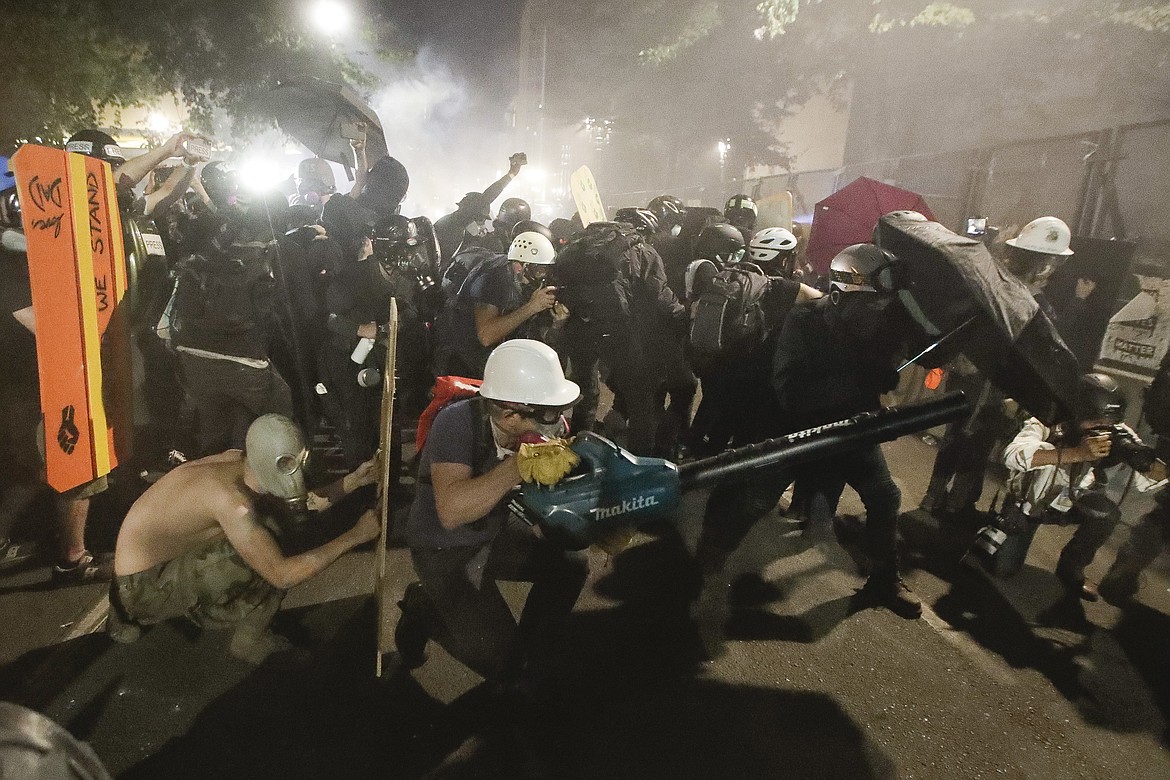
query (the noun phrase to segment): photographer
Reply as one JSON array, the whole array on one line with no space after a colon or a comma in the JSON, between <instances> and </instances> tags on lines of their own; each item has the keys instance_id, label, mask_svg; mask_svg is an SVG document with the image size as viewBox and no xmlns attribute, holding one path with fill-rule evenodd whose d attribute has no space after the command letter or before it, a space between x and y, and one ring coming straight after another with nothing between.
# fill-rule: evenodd
<instances>
[{"instance_id":1,"label":"photographer","mask_svg":"<svg viewBox=\"0 0 1170 780\"><path fill-rule=\"evenodd\" d=\"M506 255L491 255L479 262L469 273L439 318L435 365L436 375L455 375L473 378L482 377L486 360L492 348L507 340L526 336L530 321L546 311L553 311L553 328L560 329L569 315L564 306L557 303L556 288L545 283L548 270L556 260L556 251L548 239L538 232L523 232L513 240Z\"/></svg>"},{"instance_id":2,"label":"photographer","mask_svg":"<svg viewBox=\"0 0 1170 780\"><path fill-rule=\"evenodd\" d=\"M1032 417L1004 450L1004 461L1011 474L1009 485L1015 503L1004 515L1026 521L1005 529L1009 536L995 554L994 572L1002 577L1016 573L1022 566L1036 529L1040 523L1077 524L1077 530L1063 549L1055 573L1069 595L1092 601L1099 599L1095 586L1085 580L1085 569L1118 523L1120 512L1114 501L1105 494L1106 470L1123 463L1133 468L1136 487L1143 493L1158 486L1166 478L1166 468L1123 422L1125 402L1114 380L1104 374L1092 373L1081 376L1077 397L1076 421L1063 429L1050 429Z\"/></svg>"}]
</instances>

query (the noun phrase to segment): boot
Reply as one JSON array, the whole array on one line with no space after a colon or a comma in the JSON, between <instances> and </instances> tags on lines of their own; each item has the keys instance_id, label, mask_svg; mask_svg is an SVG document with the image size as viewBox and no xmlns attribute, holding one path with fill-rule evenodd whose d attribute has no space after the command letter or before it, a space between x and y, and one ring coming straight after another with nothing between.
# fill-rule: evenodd
<instances>
[{"instance_id":1,"label":"boot","mask_svg":"<svg viewBox=\"0 0 1170 780\"><path fill-rule=\"evenodd\" d=\"M908 619L918 619L922 613L922 602L909 588L896 572L874 572L868 579L858 595L874 606L883 606L901 617Z\"/></svg>"},{"instance_id":2,"label":"boot","mask_svg":"<svg viewBox=\"0 0 1170 780\"><path fill-rule=\"evenodd\" d=\"M405 669L414 669L423 665L427 658L425 650L430 634L429 618L430 604L429 599L420 582L415 581L409 584L405 590L403 597L398 603L402 613L394 632L395 644L401 660L401 666Z\"/></svg>"},{"instance_id":3,"label":"boot","mask_svg":"<svg viewBox=\"0 0 1170 780\"><path fill-rule=\"evenodd\" d=\"M1140 577L1143 567L1130 561L1124 561L1120 555L1116 561L1099 584L1098 591L1101 597L1109 604L1120 607L1124 607L1131 604L1140 587Z\"/></svg>"}]
</instances>

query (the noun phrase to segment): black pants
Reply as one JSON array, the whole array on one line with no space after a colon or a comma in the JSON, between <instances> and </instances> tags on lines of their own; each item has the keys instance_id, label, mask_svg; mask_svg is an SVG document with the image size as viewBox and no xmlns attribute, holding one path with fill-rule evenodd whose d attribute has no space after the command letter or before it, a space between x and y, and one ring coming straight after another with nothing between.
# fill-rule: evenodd
<instances>
[{"instance_id":1,"label":"black pants","mask_svg":"<svg viewBox=\"0 0 1170 780\"><path fill-rule=\"evenodd\" d=\"M570 379L581 387L582 397L574 409L572 427L574 431L592 430L595 425L600 392L600 369L607 369L606 383L619 399L628 421L627 448L636 455L654 455L655 440L662 412L660 403L656 407L657 389L662 382L650 368L640 342L628 333L596 335L584 329L567 332L562 345L570 367Z\"/></svg>"},{"instance_id":2,"label":"black pants","mask_svg":"<svg viewBox=\"0 0 1170 780\"><path fill-rule=\"evenodd\" d=\"M1116 591L1131 597L1138 592L1141 573L1150 565L1170 542L1170 489L1163 488L1155 497L1156 506L1143 516L1133 528L1128 538L1118 551L1116 560L1102 582L1102 590L1110 586Z\"/></svg>"},{"instance_id":3,"label":"black pants","mask_svg":"<svg viewBox=\"0 0 1170 780\"><path fill-rule=\"evenodd\" d=\"M513 682L522 672L536 684L548 678L548 665L564 625L585 583L589 568L583 553L566 551L537 536L526 526L513 518L495 538L488 548L411 549L412 560L424 589L443 624L435 637L452 656L489 681ZM533 583L517 625L496 583L501 580Z\"/></svg>"},{"instance_id":4,"label":"black pants","mask_svg":"<svg viewBox=\"0 0 1170 780\"><path fill-rule=\"evenodd\" d=\"M894 482L879 446L873 445L810 464L807 469L819 484L831 485L830 479L836 477L853 488L860 496L867 513L865 535L867 551L874 564L874 573L892 574L897 568L897 519L901 498L900 490ZM700 546L716 548L728 553L736 549L756 522L775 507L780 497L792 480L792 474L784 470L768 470L741 481L728 482L718 485L709 496L704 517Z\"/></svg>"},{"instance_id":5,"label":"black pants","mask_svg":"<svg viewBox=\"0 0 1170 780\"><path fill-rule=\"evenodd\" d=\"M327 380L327 392L332 398L335 417L334 421L341 444L346 468L352 470L373 456L379 446L382 382L370 387L359 386L357 376L363 367L350 360L350 355L331 344L325 348L323 357ZM384 364L371 359L365 365L384 369Z\"/></svg>"},{"instance_id":6,"label":"black pants","mask_svg":"<svg viewBox=\"0 0 1170 780\"><path fill-rule=\"evenodd\" d=\"M291 417L293 413L291 393L288 384L271 365L263 369L251 367L232 361L180 353L186 390L198 415L198 445L202 455L216 454L231 448L243 448L248 427L257 418L265 414L274 413Z\"/></svg>"}]
</instances>

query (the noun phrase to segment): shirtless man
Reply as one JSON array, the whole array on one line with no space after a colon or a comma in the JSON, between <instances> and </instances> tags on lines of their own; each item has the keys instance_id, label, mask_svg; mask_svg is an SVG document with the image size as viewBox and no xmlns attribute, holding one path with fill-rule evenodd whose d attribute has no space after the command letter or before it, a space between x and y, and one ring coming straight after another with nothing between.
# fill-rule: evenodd
<instances>
[{"instance_id":1,"label":"shirtless man","mask_svg":"<svg viewBox=\"0 0 1170 780\"><path fill-rule=\"evenodd\" d=\"M133 642L145 626L183 615L205 628L235 626L229 652L244 660L258 664L270 653L291 647L288 641L267 629L288 589L311 578L354 547L378 537L381 528L373 509L364 513L353 528L315 549L286 557L265 525L265 503L323 508L353 490L376 481L378 472L372 461L316 494L306 492L303 468L308 452L301 432L290 419L270 413L255 420L247 432L245 451L232 450L179 466L150 487L130 509L120 529L116 546L108 631L116 642Z\"/></svg>"}]
</instances>

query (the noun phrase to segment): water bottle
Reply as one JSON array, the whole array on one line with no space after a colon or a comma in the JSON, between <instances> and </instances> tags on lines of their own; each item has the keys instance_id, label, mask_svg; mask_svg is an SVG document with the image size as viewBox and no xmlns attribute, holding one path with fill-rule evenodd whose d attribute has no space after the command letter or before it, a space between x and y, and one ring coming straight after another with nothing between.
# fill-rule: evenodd
<instances>
[{"instance_id":1,"label":"water bottle","mask_svg":"<svg viewBox=\"0 0 1170 780\"><path fill-rule=\"evenodd\" d=\"M375 343L374 338L361 338L351 355L351 360L355 363L359 365L363 364L371 351Z\"/></svg>"}]
</instances>

